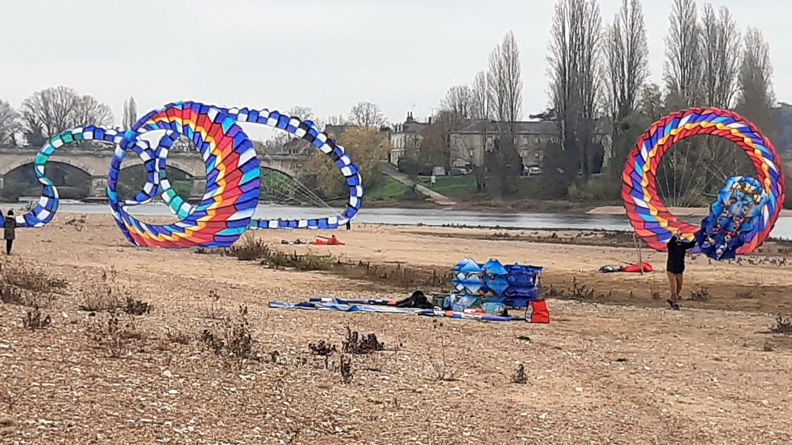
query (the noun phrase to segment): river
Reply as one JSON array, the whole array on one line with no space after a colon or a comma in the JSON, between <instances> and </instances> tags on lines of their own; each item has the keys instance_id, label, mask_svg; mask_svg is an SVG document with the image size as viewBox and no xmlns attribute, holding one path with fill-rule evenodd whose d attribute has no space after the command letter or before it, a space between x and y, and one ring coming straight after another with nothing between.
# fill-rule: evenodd
<instances>
[{"instance_id":1,"label":"river","mask_svg":"<svg viewBox=\"0 0 792 445\"><path fill-rule=\"evenodd\" d=\"M476 227L537 229L565 229L631 231L631 226L624 215L560 214L521 212L515 213L430 209L372 208L366 209L365 204L358 216L353 221L357 223L368 223L402 225L415 225L420 224L432 226L452 225ZM328 216L332 215L332 210L304 207L263 204L258 207L256 214L257 218L276 218L289 219ZM90 214L110 214L110 208L105 204L90 204L63 200L59 211L67 213ZM132 214L138 216L171 216L169 209L162 202L149 204L130 208ZM792 239L792 217L780 217L771 235L777 238Z\"/></svg>"}]
</instances>

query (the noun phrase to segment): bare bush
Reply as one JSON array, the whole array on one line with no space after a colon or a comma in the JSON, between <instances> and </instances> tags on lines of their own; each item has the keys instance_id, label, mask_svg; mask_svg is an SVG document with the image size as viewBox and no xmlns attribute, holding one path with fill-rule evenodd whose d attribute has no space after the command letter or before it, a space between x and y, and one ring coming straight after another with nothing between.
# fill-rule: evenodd
<instances>
[{"instance_id":1,"label":"bare bush","mask_svg":"<svg viewBox=\"0 0 792 445\"><path fill-rule=\"evenodd\" d=\"M51 326L51 317L47 314L45 318L38 307L35 307L32 311L28 311L23 319L23 324L26 329L32 330L36 330L45 328Z\"/></svg>"}]
</instances>

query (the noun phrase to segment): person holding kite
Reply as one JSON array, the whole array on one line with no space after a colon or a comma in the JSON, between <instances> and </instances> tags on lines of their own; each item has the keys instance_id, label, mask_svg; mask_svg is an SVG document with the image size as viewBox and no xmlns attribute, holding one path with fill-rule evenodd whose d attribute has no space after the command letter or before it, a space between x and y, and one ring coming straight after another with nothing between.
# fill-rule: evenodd
<instances>
[{"instance_id":1,"label":"person holding kite","mask_svg":"<svg viewBox=\"0 0 792 445\"><path fill-rule=\"evenodd\" d=\"M681 230L677 229L672 237L667 244L668 255L667 264L667 273L671 292L670 299L667 300L672 310L679 310L679 301L683 283L683 275L685 268L685 255L687 250L693 248L696 244L695 240L687 240L682 237Z\"/></svg>"}]
</instances>

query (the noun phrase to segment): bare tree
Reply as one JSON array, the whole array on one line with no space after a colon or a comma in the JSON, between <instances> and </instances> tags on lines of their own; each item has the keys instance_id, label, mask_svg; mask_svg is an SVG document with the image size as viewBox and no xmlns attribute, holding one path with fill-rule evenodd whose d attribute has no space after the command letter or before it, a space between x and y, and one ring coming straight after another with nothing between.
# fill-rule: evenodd
<instances>
[{"instance_id":1,"label":"bare tree","mask_svg":"<svg viewBox=\"0 0 792 445\"><path fill-rule=\"evenodd\" d=\"M137 114L136 103L133 97L130 97L130 99L124 102L123 117L122 128L127 129L131 128L133 124L137 121Z\"/></svg>"},{"instance_id":2,"label":"bare tree","mask_svg":"<svg viewBox=\"0 0 792 445\"><path fill-rule=\"evenodd\" d=\"M697 23L697 9L694 0L674 0L670 19L670 26L669 33L666 39L666 61L664 65L664 79L667 91L674 106L679 107L687 107L695 105L699 96L699 90L698 85L701 73L700 50L700 30Z\"/></svg>"},{"instance_id":3,"label":"bare tree","mask_svg":"<svg viewBox=\"0 0 792 445\"><path fill-rule=\"evenodd\" d=\"M338 114L340 115L333 115L329 116L326 118L324 120L325 125L343 125L347 123L347 120L343 117L345 116Z\"/></svg>"},{"instance_id":4,"label":"bare tree","mask_svg":"<svg viewBox=\"0 0 792 445\"><path fill-rule=\"evenodd\" d=\"M649 74L648 65L648 47L645 22L640 0L622 0L622 5L607 33L605 44L605 59L607 68L608 94L607 102L614 121L622 120L632 113L637 105L638 96Z\"/></svg>"},{"instance_id":5,"label":"bare tree","mask_svg":"<svg viewBox=\"0 0 792 445\"><path fill-rule=\"evenodd\" d=\"M7 144L16 145L16 140L15 136L16 132L20 130L19 113L11 107L8 101L0 100L0 145Z\"/></svg>"},{"instance_id":6,"label":"bare tree","mask_svg":"<svg viewBox=\"0 0 792 445\"><path fill-rule=\"evenodd\" d=\"M441 103L442 108L449 111L459 118L468 119L472 117L475 106L474 90L465 84L460 86L455 86L449 89L445 97Z\"/></svg>"},{"instance_id":7,"label":"bare tree","mask_svg":"<svg viewBox=\"0 0 792 445\"><path fill-rule=\"evenodd\" d=\"M377 105L370 102L360 102L350 110L349 119L350 123L364 128L369 127L377 128L387 123L386 120L382 112Z\"/></svg>"},{"instance_id":8,"label":"bare tree","mask_svg":"<svg viewBox=\"0 0 792 445\"><path fill-rule=\"evenodd\" d=\"M740 36L735 23L728 9L724 7L720 8L717 15L711 4L705 4L702 16L700 36L700 51L702 63L701 77L702 81L704 105L727 108L731 108L737 89L737 78L740 66Z\"/></svg>"},{"instance_id":9,"label":"bare tree","mask_svg":"<svg viewBox=\"0 0 792 445\"><path fill-rule=\"evenodd\" d=\"M489 107L488 94L487 75L483 71L476 74L473 82L472 91L473 98L472 96L473 105L471 113L471 117L475 119L489 119Z\"/></svg>"},{"instance_id":10,"label":"bare tree","mask_svg":"<svg viewBox=\"0 0 792 445\"><path fill-rule=\"evenodd\" d=\"M481 145L482 149L486 148L488 136L488 128L490 116L489 96L489 92L487 76L486 72L480 72L475 75L473 86L473 99L474 103L472 117L484 121L481 127ZM474 153L468 153L463 157L473 166L473 170L478 192L486 190L486 172L481 158L475 156Z\"/></svg>"},{"instance_id":11,"label":"bare tree","mask_svg":"<svg viewBox=\"0 0 792 445\"><path fill-rule=\"evenodd\" d=\"M289 116L298 118L303 121L307 120L311 121L315 119L314 111L309 107L297 106L293 106L288 112Z\"/></svg>"},{"instance_id":12,"label":"bare tree","mask_svg":"<svg viewBox=\"0 0 792 445\"><path fill-rule=\"evenodd\" d=\"M595 134L598 111L597 105L601 88L600 61L600 46L602 34L602 27L599 6L596 0L559 0L556 4L551 36L549 61L551 81L551 95L561 137L561 146L563 150L571 150L578 154L578 170L587 178L593 170L591 151L595 148L593 139ZM568 174L574 174L574 169L566 168Z\"/></svg>"},{"instance_id":13,"label":"bare tree","mask_svg":"<svg viewBox=\"0 0 792 445\"><path fill-rule=\"evenodd\" d=\"M40 145L48 139L70 127L72 114L79 96L73 89L61 86L56 88L49 88L35 93L23 101L21 109L22 117L28 132L28 138L33 145Z\"/></svg>"},{"instance_id":14,"label":"bare tree","mask_svg":"<svg viewBox=\"0 0 792 445\"><path fill-rule=\"evenodd\" d=\"M78 97L71 115L71 120L70 127L93 125L102 126L113 125L113 115L109 106L101 103L93 97L85 94L84 96Z\"/></svg>"},{"instance_id":15,"label":"bare tree","mask_svg":"<svg viewBox=\"0 0 792 445\"><path fill-rule=\"evenodd\" d=\"M522 104L522 85L519 49L513 33L509 32L505 36L501 44L497 45L490 54L489 63L489 70L487 74L488 98L491 117L499 121L513 123L520 119Z\"/></svg>"},{"instance_id":16,"label":"bare tree","mask_svg":"<svg viewBox=\"0 0 792 445\"><path fill-rule=\"evenodd\" d=\"M48 139L70 128L83 125L107 125L112 123L113 119L111 110L108 106L100 103L94 98L90 96L79 96L76 91L68 87L60 86L39 91L23 101L21 109L22 119L26 128L26 135L30 143L34 145L41 145Z\"/></svg>"},{"instance_id":17,"label":"bare tree","mask_svg":"<svg viewBox=\"0 0 792 445\"><path fill-rule=\"evenodd\" d=\"M745 36L738 82L739 88L737 103L738 110L750 119L757 119L751 114L758 113L769 112L775 101L772 84L773 69L771 63L769 46L758 29L750 28Z\"/></svg>"}]
</instances>

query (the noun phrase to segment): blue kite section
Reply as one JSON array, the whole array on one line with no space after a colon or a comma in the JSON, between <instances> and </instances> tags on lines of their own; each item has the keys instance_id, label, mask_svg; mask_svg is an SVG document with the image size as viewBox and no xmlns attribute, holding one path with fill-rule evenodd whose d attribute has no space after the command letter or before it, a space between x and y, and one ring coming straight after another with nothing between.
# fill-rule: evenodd
<instances>
[{"instance_id":1,"label":"blue kite section","mask_svg":"<svg viewBox=\"0 0 792 445\"><path fill-rule=\"evenodd\" d=\"M454 276L452 283L456 291L463 295L460 304L464 305L473 302L478 299L491 303L501 303L507 306L517 308L527 307L530 301L539 299L541 289L540 278L543 267L515 264L506 266L495 259L491 259L484 264L480 264L469 258L465 258L453 268Z\"/></svg>"},{"instance_id":2,"label":"blue kite section","mask_svg":"<svg viewBox=\"0 0 792 445\"><path fill-rule=\"evenodd\" d=\"M741 176L728 178L726 186L720 190L717 201L710 206L710 214L702 221L701 230L696 235L696 240L700 251L709 257L718 260L733 259L738 249L746 242L752 239L762 229L759 227L762 210L768 203L768 197L761 183L753 177Z\"/></svg>"}]
</instances>

